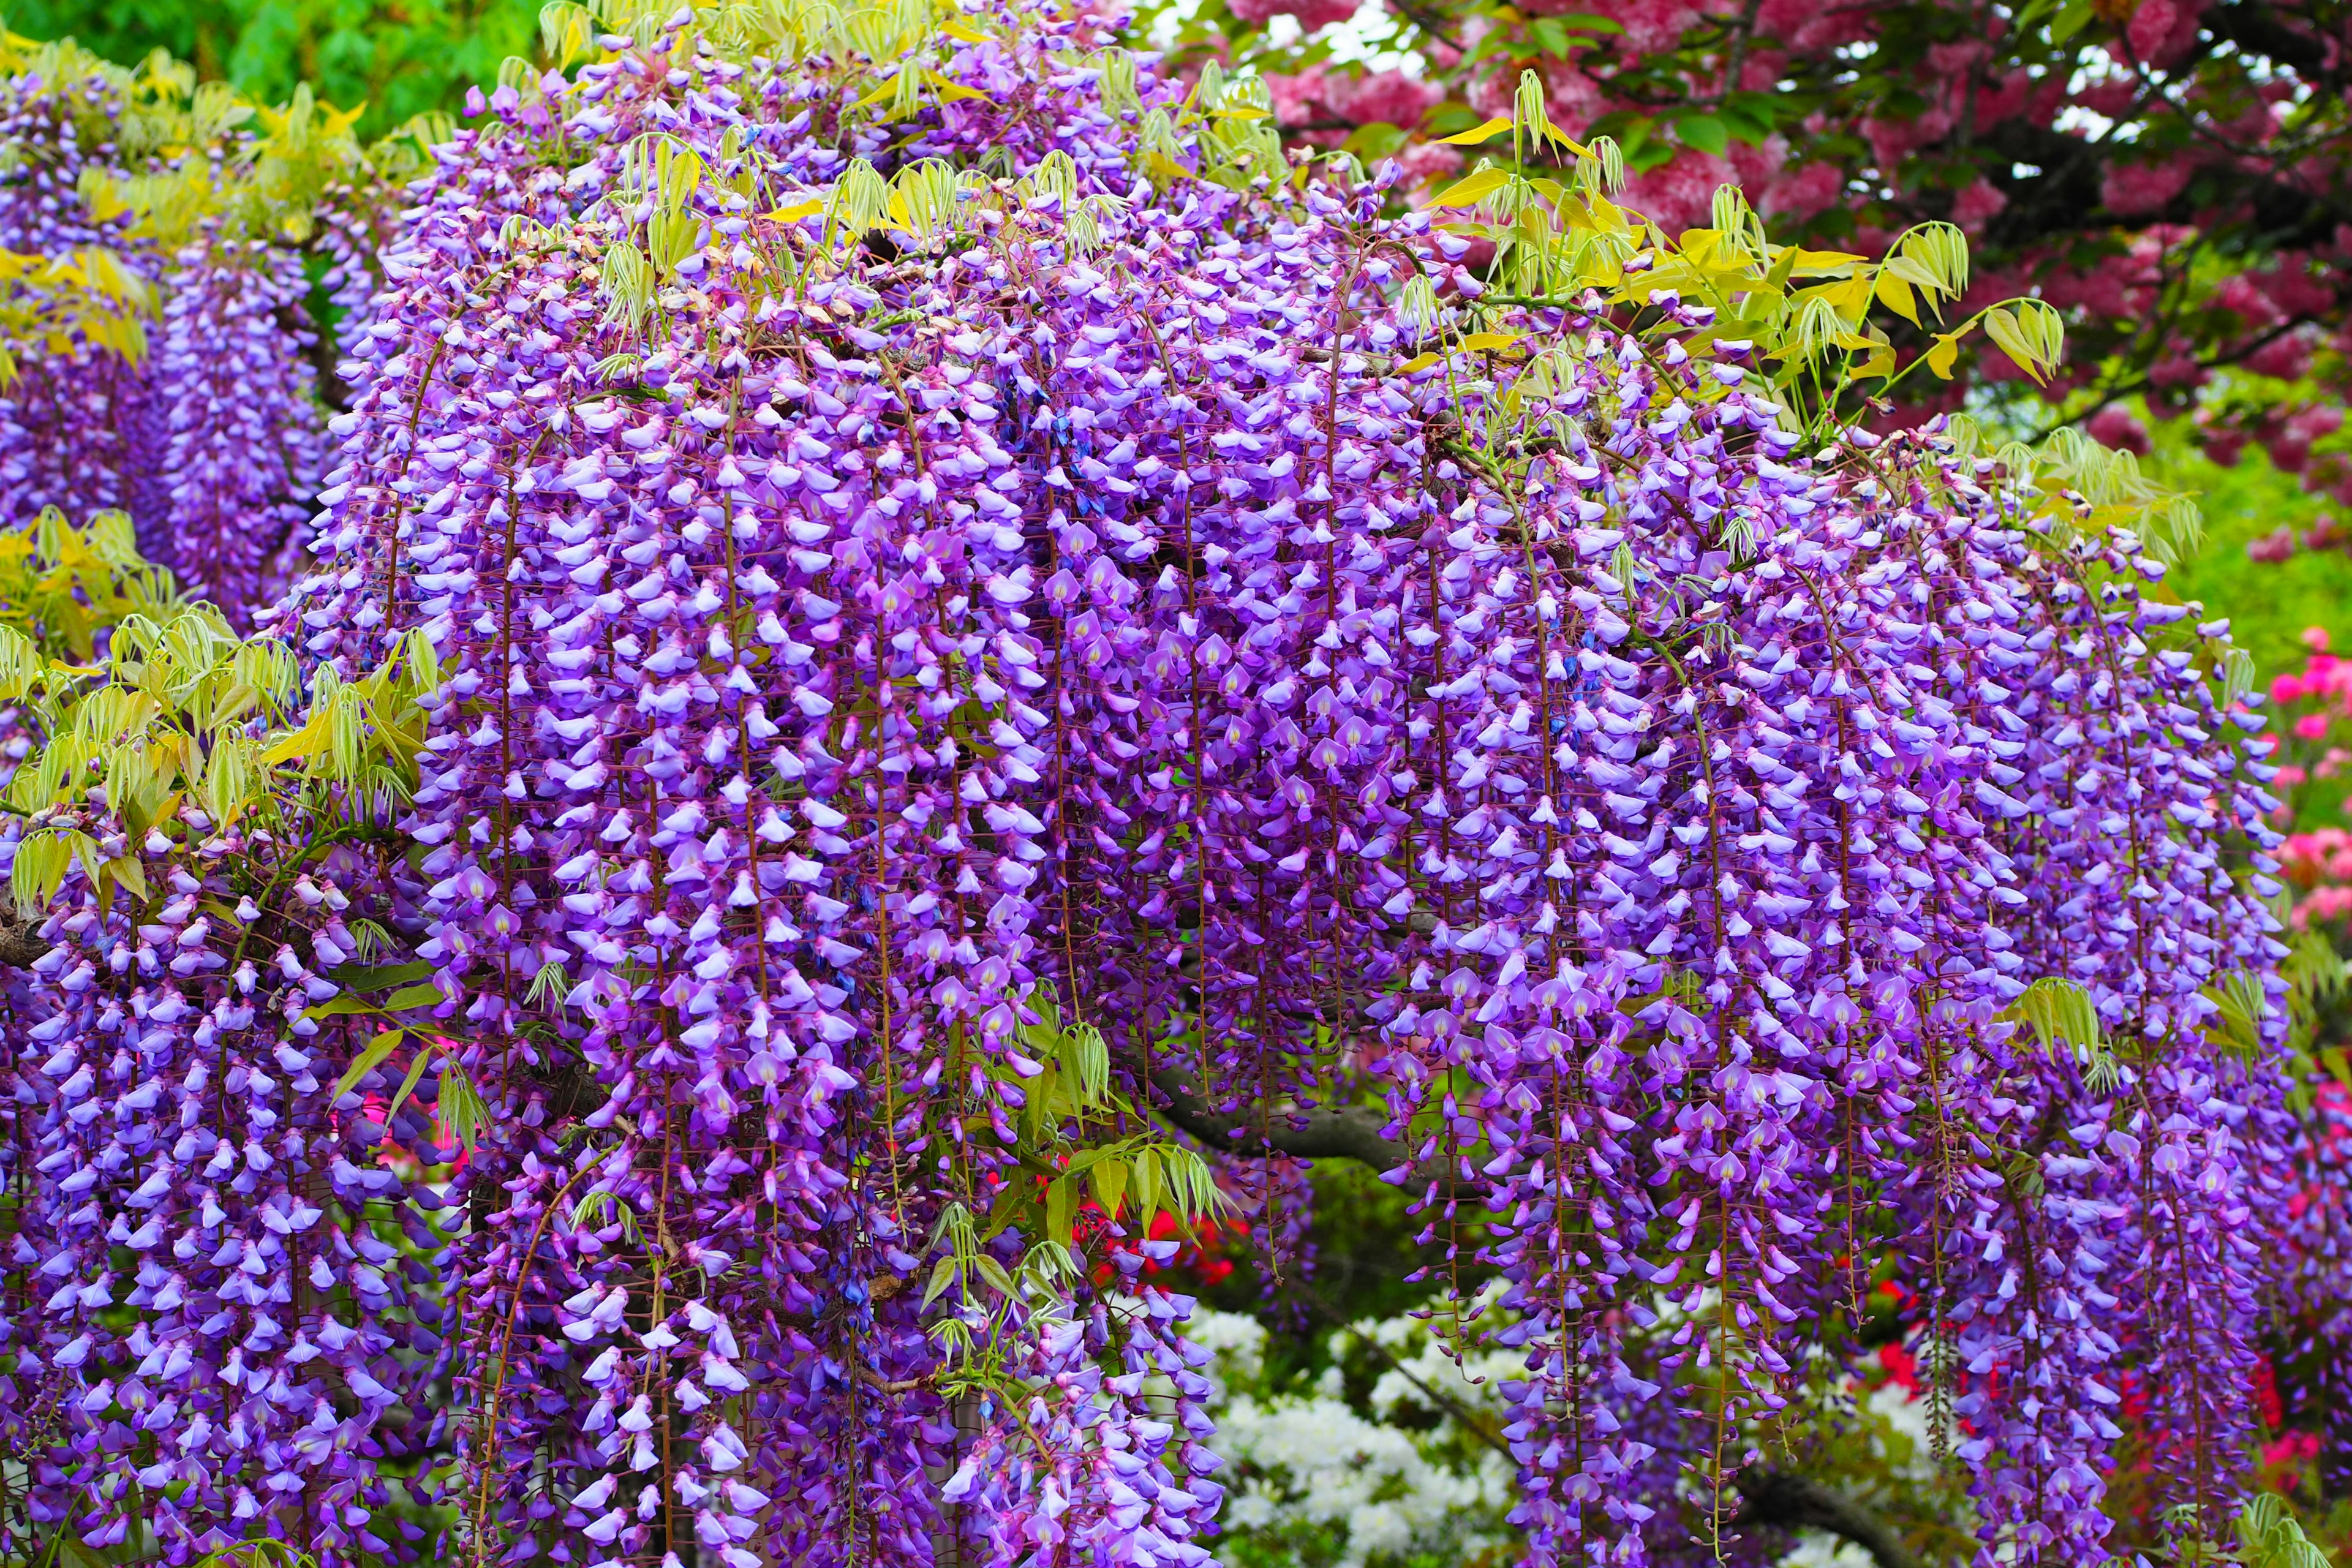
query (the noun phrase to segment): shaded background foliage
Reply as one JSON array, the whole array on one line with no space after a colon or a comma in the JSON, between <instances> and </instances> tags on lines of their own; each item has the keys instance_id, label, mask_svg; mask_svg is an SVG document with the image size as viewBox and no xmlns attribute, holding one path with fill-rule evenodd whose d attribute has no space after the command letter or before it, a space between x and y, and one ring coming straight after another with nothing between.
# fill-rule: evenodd
<instances>
[{"instance_id":1,"label":"shaded background foliage","mask_svg":"<svg viewBox=\"0 0 2352 1568\"><path fill-rule=\"evenodd\" d=\"M520 0L16 0L6 10L7 26L41 40L69 37L104 58L133 65L156 47L194 64L203 79L226 79L261 100L282 101L306 81L320 97L340 107L367 106L359 131L368 138L386 132L420 112L459 110L468 86L491 79L505 56L530 53L537 47L538 6Z\"/></svg>"}]
</instances>

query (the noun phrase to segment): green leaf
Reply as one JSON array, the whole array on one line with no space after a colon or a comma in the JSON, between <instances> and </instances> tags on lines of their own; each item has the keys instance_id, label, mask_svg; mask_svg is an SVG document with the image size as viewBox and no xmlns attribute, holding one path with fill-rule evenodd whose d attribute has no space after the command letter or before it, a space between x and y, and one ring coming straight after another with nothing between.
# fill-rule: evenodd
<instances>
[{"instance_id":1,"label":"green leaf","mask_svg":"<svg viewBox=\"0 0 2352 1568\"><path fill-rule=\"evenodd\" d=\"M922 1304L928 1307L945 1292L954 1277L956 1270L956 1261L952 1256L940 1258L934 1268L922 1298Z\"/></svg>"},{"instance_id":2,"label":"green leaf","mask_svg":"<svg viewBox=\"0 0 2352 1568\"><path fill-rule=\"evenodd\" d=\"M469 1152L476 1147L481 1129L489 1123L489 1109L459 1063L444 1050L437 1110L444 1129Z\"/></svg>"},{"instance_id":3,"label":"green leaf","mask_svg":"<svg viewBox=\"0 0 2352 1568\"><path fill-rule=\"evenodd\" d=\"M347 994L331 998L328 1001L305 1009L303 1016L315 1021L333 1016L352 1015L374 1015L384 1011L380 1005Z\"/></svg>"},{"instance_id":4,"label":"green leaf","mask_svg":"<svg viewBox=\"0 0 2352 1568\"><path fill-rule=\"evenodd\" d=\"M1148 1235L1153 1216L1159 1209L1161 1192L1160 1167L1157 1149L1147 1146L1138 1151L1133 1157L1135 1208L1137 1216L1136 1231L1139 1236Z\"/></svg>"},{"instance_id":5,"label":"green leaf","mask_svg":"<svg viewBox=\"0 0 2352 1568\"><path fill-rule=\"evenodd\" d=\"M387 1115L397 1112L418 1084L432 1057L432 1052L420 1050L413 1062L388 1109Z\"/></svg>"},{"instance_id":6,"label":"green leaf","mask_svg":"<svg viewBox=\"0 0 2352 1568\"><path fill-rule=\"evenodd\" d=\"M1046 1185L1045 1204L1046 1234L1050 1238L1066 1247L1071 1245L1076 1194L1075 1184L1069 1176L1055 1178Z\"/></svg>"},{"instance_id":7,"label":"green leaf","mask_svg":"<svg viewBox=\"0 0 2352 1568\"><path fill-rule=\"evenodd\" d=\"M1393 156L1409 140L1408 134L1402 128L1388 122L1376 121L1359 125L1343 144L1345 150L1370 163Z\"/></svg>"},{"instance_id":8,"label":"green leaf","mask_svg":"<svg viewBox=\"0 0 2352 1568\"><path fill-rule=\"evenodd\" d=\"M407 984L425 979L435 973L436 966L429 962L418 962L393 966L373 966L348 963L331 970L328 977L340 986L351 991L373 991Z\"/></svg>"},{"instance_id":9,"label":"green leaf","mask_svg":"<svg viewBox=\"0 0 2352 1568\"><path fill-rule=\"evenodd\" d=\"M436 984L424 984L404 987L386 999L384 1005L387 1010L397 1011L415 1007L438 1005L448 999Z\"/></svg>"},{"instance_id":10,"label":"green leaf","mask_svg":"<svg viewBox=\"0 0 2352 1568\"><path fill-rule=\"evenodd\" d=\"M1712 155L1720 156L1727 146L1728 133L1723 121L1711 114L1686 116L1675 122L1676 136L1685 145Z\"/></svg>"},{"instance_id":11,"label":"green leaf","mask_svg":"<svg viewBox=\"0 0 2352 1568\"><path fill-rule=\"evenodd\" d=\"M984 1280L1001 1295L1009 1299L1015 1295L1013 1283L1001 1264L992 1256L983 1253L978 1255L974 1260L975 1267Z\"/></svg>"},{"instance_id":12,"label":"green leaf","mask_svg":"<svg viewBox=\"0 0 2352 1568\"><path fill-rule=\"evenodd\" d=\"M1116 1221L1121 1210L1129 1173L1128 1163L1120 1159L1103 1157L1091 1162L1087 1173L1096 1201L1108 1217Z\"/></svg>"},{"instance_id":13,"label":"green leaf","mask_svg":"<svg viewBox=\"0 0 2352 1568\"><path fill-rule=\"evenodd\" d=\"M392 1029L379 1034L355 1058L337 1083L330 1100L331 1105L351 1092L355 1085L389 1058L408 1032L404 1029Z\"/></svg>"}]
</instances>

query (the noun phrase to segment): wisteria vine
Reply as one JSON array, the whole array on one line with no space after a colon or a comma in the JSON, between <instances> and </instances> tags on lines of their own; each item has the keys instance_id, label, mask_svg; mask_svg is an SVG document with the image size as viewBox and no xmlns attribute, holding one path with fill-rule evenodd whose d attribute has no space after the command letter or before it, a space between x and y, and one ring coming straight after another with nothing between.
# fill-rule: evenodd
<instances>
[{"instance_id":1,"label":"wisteria vine","mask_svg":"<svg viewBox=\"0 0 2352 1568\"><path fill-rule=\"evenodd\" d=\"M1916 1289L1943 1440L1971 1478L1989 1562L2105 1562L2105 1481L2126 1436L2146 1447L2179 1540L2220 1535L2251 1417L2232 1390L2281 1290L2295 1140L2259 729L2225 630L2162 595L2163 565L2084 504L2028 507L2015 473L1954 429L1800 436L1758 345L1673 290L1635 290L1658 242L1618 220L1615 285L1498 302L1458 263L1465 243L1343 161L1297 181L1239 84L1191 97L1080 22L1027 11L908 16L751 39L687 12L607 36L576 73L507 81L415 188L367 311L308 570L247 643L199 611L117 632L113 687L26 664L8 696L48 700L50 748L18 772L0 840L48 943L9 1042L8 1441L34 1457L18 1521L184 1561L275 1532L333 1562L449 1551L478 1563L807 1562L1206 1562L1220 1498L1186 1300L1139 1279L1150 1211L1207 1212L1200 1155L1370 1157L1423 1203L1437 1274L1476 1254L1501 1266L1521 1525L1538 1560L1634 1563L1758 1553L1738 1489L1815 1352L1846 1352L1879 1270ZM125 689L219 741L120 763Z\"/></svg>"}]
</instances>

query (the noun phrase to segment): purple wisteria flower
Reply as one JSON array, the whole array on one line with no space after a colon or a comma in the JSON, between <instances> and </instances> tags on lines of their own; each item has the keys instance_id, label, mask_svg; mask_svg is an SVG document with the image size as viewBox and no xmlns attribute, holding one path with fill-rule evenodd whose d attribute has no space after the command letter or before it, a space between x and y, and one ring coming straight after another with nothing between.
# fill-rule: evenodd
<instances>
[{"instance_id":1,"label":"purple wisteria flower","mask_svg":"<svg viewBox=\"0 0 2352 1568\"><path fill-rule=\"evenodd\" d=\"M414 190L352 353L308 572L263 620L330 696L390 661L423 671L414 791L392 813L218 825L184 814L133 842L93 798L8 1064L21 1225L7 1333L36 1519L107 1545L142 1520L173 1562L273 1530L332 1562L425 1549L391 1505L432 1500L483 1563L805 1562L1204 1563L1221 1496L1184 1299L1062 1265L1025 1218L1056 1173L1020 1130L1045 1010L1105 1039L1126 1139L1153 1106L1237 1129L1223 1155L1262 1158L1323 1108L1380 1102L1441 1267L1483 1247L1507 1280L1520 1522L1539 1562L1702 1562L1737 1551L1738 1482L1816 1349L1847 1352L1879 1265L1916 1290L1939 1419L2000 1561L2099 1563L2126 1392L2142 1402L2162 1499L2217 1531L2250 1417L2235 1391L2283 1263L2293 1138L2258 726L2221 684L2227 630L2169 603L2129 534L2028 527L2020 497L1941 429L1803 444L1706 310L1662 297L1641 330L1601 295L1513 309L1522 342L1462 346L1465 245L1340 163L1300 183L1083 24L1008 8L889 60L747 58L675 19L579 71L500 90ZM2098 1026L2049 1038L2018 1006L2036 981L2077 986ZM480 1099L486 1115L461 1170L427 1120ZM143 863L149 906L108 901L89 865ZM2221 993L2255 999L2251 1039L2221 1029ZM0 826L8 852L67 818Z\"/></svg>"}]
</instances>

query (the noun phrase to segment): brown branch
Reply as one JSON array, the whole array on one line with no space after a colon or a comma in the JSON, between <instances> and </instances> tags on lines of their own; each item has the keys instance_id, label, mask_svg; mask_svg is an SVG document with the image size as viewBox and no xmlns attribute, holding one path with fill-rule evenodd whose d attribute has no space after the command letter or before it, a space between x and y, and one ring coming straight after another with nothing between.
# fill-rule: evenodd
<instances>
[{"instance_id":1,"label":"brown branch","mask_svg":"<svg viewBox=\"0 0 2352 1568\"><path fill-rule=\"evenodd\" d=\"M1913 1553L1888 1522L1866 1506L1839 1491L1805 1476L1770 1468L1740 1471L1733 1479L1745 1502L1733 1524L1822 1530L1864 1548L1880 1568L1927 1568L1922 1560Z\"/></svg>"},{"instance_id":2,"label":"brown branch","mask_svg":"<svg viewBox=\"0 0 2352 1568\"><path fill-rule=\"evenodd\" d=\"M1328 1109L1275 1115L1262 1127L1248 1113L1213 1110L1187 1072L1173 1065L1154 1064L1151 1084L1166 1102L1160 1108L1171 1122L1205 1146L1223 1152L1251 1154L1272 1152L1300 1159L1341 1158L1358 1161L1385 1173L1403 1169L1413 1163L1409 1148L1385 1136L1386 1113L1369 1108Z\"/></svg>"},{"instance_id":3,"label":"brown branch","mask_svg":"<svg viewBox=\"0 0 2352 1568\"><path fill-rule=\"evenodd\" d=\"M5 907L0 907L0 966L28 967L47 952L52 945L38 934L37 922L26 920Z\"/></svg>"}]
</instances>

